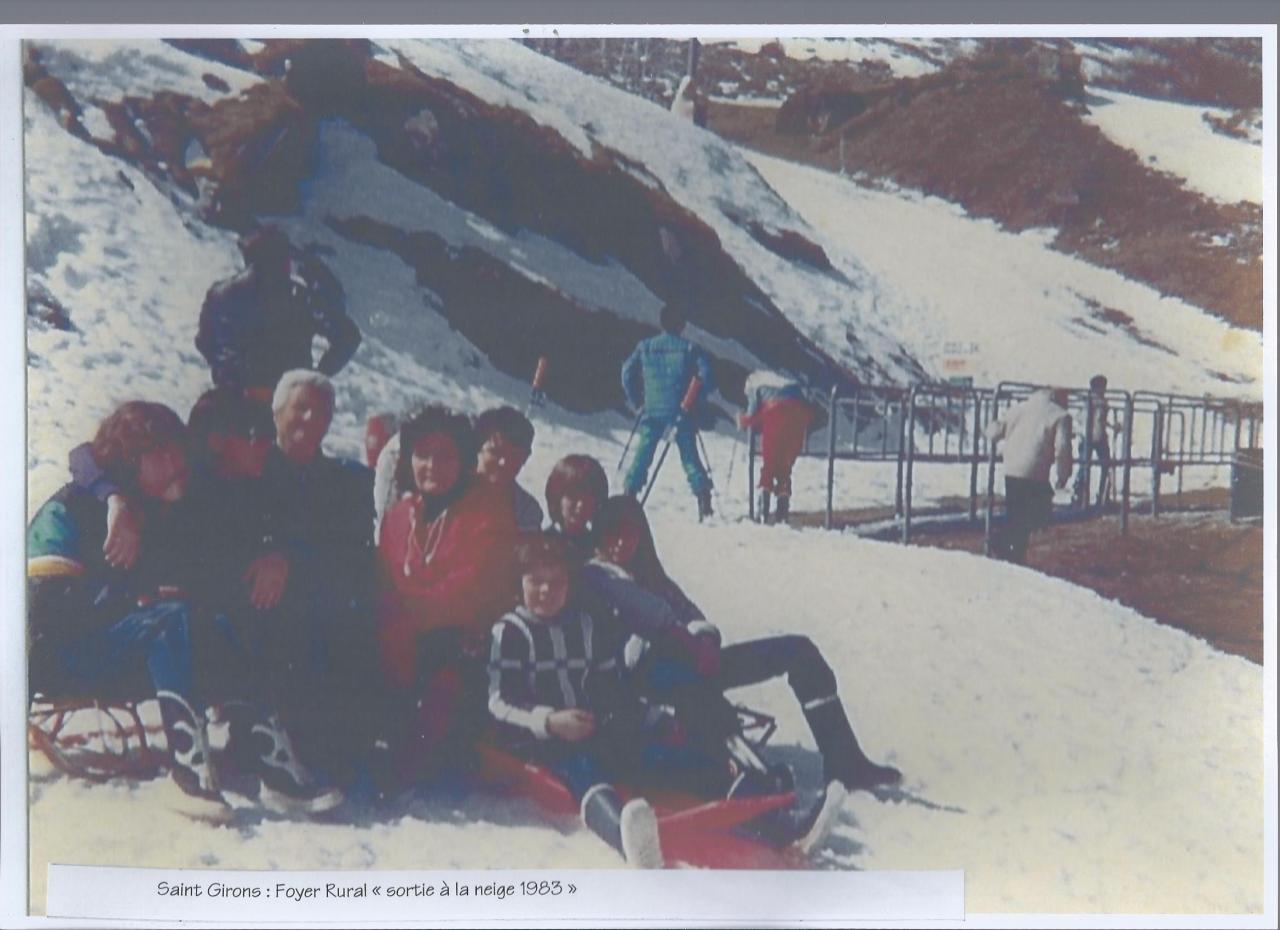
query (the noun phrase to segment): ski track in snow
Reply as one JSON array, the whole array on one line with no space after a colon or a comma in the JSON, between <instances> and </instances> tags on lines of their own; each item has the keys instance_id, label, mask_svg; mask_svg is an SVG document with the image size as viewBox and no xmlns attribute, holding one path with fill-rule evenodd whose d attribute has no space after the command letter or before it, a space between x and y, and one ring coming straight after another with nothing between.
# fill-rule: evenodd
<instances>
[{"instance_id":1,"label":"ski track in snow","mask_svg":"<svg viewBox=\"0 0 1280 930\"><path fill-rule=\"evenodd\" d=\"M674 575L732 641L783 631L807 632L827 654L865 749L907 773L898 802L854 794L816 868L963 868L968 911L1244 912L1262 908L1262 669L1065 582L966 554L874 543L844 535L717 522L699 527L674 458L658 479L649 507L662 556ZM34 508L65 479L65 455L119 401L135 396L163 399L184 413L208 381L191 341L206 287L238 266L233 236L193 223L140 173L67 135L29 95L26 116L29 230L47 223L46 252L33 257L32 279L73 310L76 333L29 326L29 496ZM363 868L608 867L618 864L599 842L574 824L547 824L528 803L480 796L413 801L367 823L316 824L268 819L233 829L196 826L158 807L158 784L95 786L38 776L30 783L33 903L44 901L44 861L234 868ZM837 264L859 258L910 323L897 325L922 351L978 324L979 299L942 301L923 288L936 286L964 296L978 286L944 263L895 263L873 240L937 241L961 263L989 250L983 273L1012 267L999 292L1049 319L1022 332L1039 351L1024 363L1040 376L1077 383L1099 365L1118 381L1160 377L1162 384L1200 386L1204 364L1259 377L1256 346L1226 350L1224 335L1179 305L1188 327L1176 347L1188 360L1075 341L1062 326L1068 284L1143 321L1144 288L1046 251L1031 238L1002 235L935 202L869 192L839 179L761 162L762 171L792 206L771 195L769 211L795 225L794 208L825 235ZM367 413L398 409L418 392L472 412L502 401L524 406L528 386L498 373L439 317L408 267L388 253L347 242L319 221L342 208L336 164L312 186L302 216L280 218L298 242L325 246L357 318L373 332L338 380L339 402L329 450L356 453ZM538 496L553 461L572 450L596 455L611 475L630 424L614 414L579 418L551 406L535 415L538 436L521 482ZM582 114L623 106L612 92L552 63L532 65L514 42L486 57L520 75L531 96L577 93ZM816 790L817 756L786 686L774 683L736 695L778 718L777 754L797 765L804 790ZM724 513L745 511L743 444L725 433L706 437ZM842 465L841 494L845 504L892 502L893 467ZM528 241L536 272L570 275L557 286L588 289L592 283L545 243ZM503 252L514 244L476 230L476 218L445 214L450 239ZM860 209L866 220L850 233L813 212L822 199ZM471 42L463 52L433 44L422 54L476 82L463 60L480 54ZM808 459L797 474L797 494L820 501L823 463ZM390 308L423 307L411 341L400 337ZM966 469L949 469L937 481L938 494L968 486ZM1018 354L997 370L997 345L982 360L996 376L1017 376ZM639 154L666 149L667 138L651 138ZM685 184L713 188L689 166Z\"/></svg>"}]
</instances>

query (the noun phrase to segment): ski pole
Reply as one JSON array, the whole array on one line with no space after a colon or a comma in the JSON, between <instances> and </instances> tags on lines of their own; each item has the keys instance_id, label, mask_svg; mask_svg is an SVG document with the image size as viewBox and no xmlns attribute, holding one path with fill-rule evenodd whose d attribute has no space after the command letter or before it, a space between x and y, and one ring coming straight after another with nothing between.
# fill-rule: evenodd
<instances>
[{"instance_id":1,"label":"ski pole","mask_svg":"<svg viewBox=\"0 0 1280 930\"><path fill-rule=\"evenodd\" d=\"M700 430L697 437L699 447L705 469L709 479L711 479L714 488L714 478L708 453Z\"/></svg>"},{"instance_id":2,"label":"ski pole","mask_svg":"<svg viewBox=\"0 0 1280 930\"><path fill-rule=\"evenodd\" d=\"M679 425L688 415L696 401L701 388L701 379L695 375L691 380L678 411L673 419L664 429L663 440L664 444L659 457L640 500L641 506L645 504L667 455Z\"/></svg>"},{"instance_id":3,"label":"ski pole","mask_svg":"<svg viewBox=\"0 0 1280 930\"><path fill-rule=\"evenodd\" d=\"M643 417L644 411L642 407L636 415L634 422L623 449L617 466L615 470L615 477L620 473L630 447L638 428L639 423Z\"/></svg>"},{"instance_id":4,"label":"ski pole","mask_svg":"<svg viewBox=\"0 0 1280 930\"><path fill-rule=\"evenodd\" d=\"M530 397L525 412L527 418L531 413L534 407L539 408L545 406L546 396L543 386L548 368L548 360L546 356L541 356L538 361L531 385Z\"/></svg>"}]
</instances>

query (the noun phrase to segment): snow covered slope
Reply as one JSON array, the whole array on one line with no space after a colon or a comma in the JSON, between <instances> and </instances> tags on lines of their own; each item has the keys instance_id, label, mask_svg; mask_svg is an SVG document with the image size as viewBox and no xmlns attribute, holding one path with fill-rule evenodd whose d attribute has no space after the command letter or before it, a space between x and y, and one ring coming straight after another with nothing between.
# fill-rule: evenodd
<instances>
[{"instance_id":1,"label":"snow covered slope","mask_svg":"<svg viewBox=\"0 0 1280 930\"><path fill-rule=\"evenodd\" d=\"M874 190L829 172L752 153L748 157L768 181L831 245L830 255L855 256L893 306L901 337L913 354L938 371L949 357L958 359L977 384L992 385L1004 380L1085 385L1093 373L1106 372L1112 385L1195 394L1236 394L1242 388L1259 399L1262 375L1262 334L1227 324L1182 301L1161 296L1151 288L1048 247L1054 233L1009 233L989 221L972 219L952 203L907 192Z\"/></svg>"},{"instance_id":2,"label":"snow covered slope","mask_svg":"<svg viewBox=\"0 0 1280 930\"><path fill-rule=\"evenodd\" d=\"M1205 118L1227 119L1233 111L1223 108L1158 100L1103 89L1091 89L1090 110L1086 120L1098 126L1114 141L1134 151L1154 168L1172 173L1184 179L1189 187L1222 202L1246 201L1262 204L1264 178L1261 140L1256 143L1226 136L1213 130Z\"/></svg>"},{"instance_id":3,"label":"snow covered slope","mask_svg":"<svg viewBox=\"0 0 1280 930\"><path fill-rule=\"evenodd\" d=\"M888 802L853 794L817 868L964 868L968 914L998 911L1176 913L1242 913L1261 909L1262 669L1066 583L966 554L872 543L838 535L748 526L699 527L667 509L655 514L659 548L669 567L730 640L802 629L822 647L835 670L858 734L872 757L888 759L907 774L900 800ZM267 819L235 829L199 827L153 808L156 786L87 786L59 778L32 784L33 861L233 868L349 868L608 867L611 861L586 830L544 825L531 805L479 796L416 800L359 823L319 825ZM819 777L817 756L786 686L772 684L733 696L778 717L777 753L796 766L803 788L812 792Z\"/></svg>"}]
</instances>

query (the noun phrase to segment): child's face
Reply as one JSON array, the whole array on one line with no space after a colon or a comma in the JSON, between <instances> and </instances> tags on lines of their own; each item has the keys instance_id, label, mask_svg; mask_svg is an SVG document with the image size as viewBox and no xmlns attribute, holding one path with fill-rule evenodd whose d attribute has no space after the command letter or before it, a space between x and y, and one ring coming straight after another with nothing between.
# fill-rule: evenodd
<instances>
[{"instance_id":1,"label":"child's face","mask_svg":"<svg viewBox=\"0 0 1280 930\"><path fill-rule=\"evenodd\" d=\"M522 589L524 606L537 618L546 620L553 618L561 612L567 600L569 589L569 575L567 567L563 565L548 565L532 569L522 576Z\"/></svg>"},{"instance_id":2,"label":"child's face","mask_svg":"<svg viewBox=\"0 0 1280 930\"><path fill-rule=\"evenodd\" d=\"M480 450L477 463L477 471L480 476L496 484L507 484L513 482L528 458L530 452L511 442L500 433L494 433L485 441Z\"/></svg>"},{"instance_id":3,"label":"child's face","mask_svg":"<svg viewBox=\"0 0 1280 930\"><path fill-rule=\"evenodd\" d=\"M598 548L598 554L610 563L624 567L628 565L634 557L640 541L640 529L629 521L623 520L619 525L609 532L602 535Z\"/></svg>"},{"instance_id":4,"label":"child's face","mask_svg":"<svg viewBox=\"0 0 1280 930\"><path fill-rule=\"evenodd\" d=\"M188 475L186 456L183 446L175 443L160 447L142 454L138 462L137 481L139 488L144 495L171 503L182 498L187 487Z\"/></svg>"},{"instance_id":5,"label":"child's face","mask_svg":"<svg viewBox=\"0 0 1280 930\"><path fill-rule=\"evenodd\" d=\"M567 535L580 535L586 532L595 513L597 503L594 495L582 490L569 490L562 496L560 504L560 524Z\"/></svg>"},{"instance_id":6,"label":"child's face","mask_svg":"<svg viewBox=\"0 0 1280 930\"><path fill-rule=\"evenodd\" d=\"M430 496L447 493L455 486L461 475L461 464L459 452L452 438L442 433L430 433L418 438L412 447L411 466L416 487L423 495Z\"/></svg>"}]
</instances>

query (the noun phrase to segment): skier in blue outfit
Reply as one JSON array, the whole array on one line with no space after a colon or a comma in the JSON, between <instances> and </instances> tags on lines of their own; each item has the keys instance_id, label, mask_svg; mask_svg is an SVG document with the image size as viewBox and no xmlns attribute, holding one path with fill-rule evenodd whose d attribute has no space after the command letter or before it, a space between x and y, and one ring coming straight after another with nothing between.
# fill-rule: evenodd
<instances>
[{"instance_id":1,"label":"skier in blue outfit","mask_svg":"<svg viewBox=\"0 0 1280 930\"><path fill-rule=\"evenodd\" d=\"M697 410L714 388L710 363L705 352L680 335L687 321L684 309L668 302L660 313L661 334L642 341L624 363L621 374L622 386L629 405L641 409L634 458L625 480L625 492L634 497L643 492L656 447L668 426L675 422L675 440L689 484L698 502L700 518L712 514L711 497L712 482L699 456ZM691 414L682 414L681 403L694 375L702 382Z\"/></svg>"}]
</instances>

